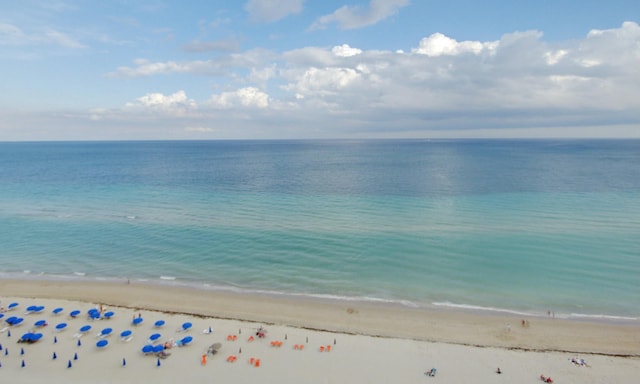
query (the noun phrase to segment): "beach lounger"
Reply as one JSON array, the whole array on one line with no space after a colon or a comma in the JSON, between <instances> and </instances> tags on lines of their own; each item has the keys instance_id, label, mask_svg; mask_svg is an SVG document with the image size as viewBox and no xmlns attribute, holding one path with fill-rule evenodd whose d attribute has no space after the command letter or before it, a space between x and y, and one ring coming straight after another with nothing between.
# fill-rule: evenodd
<instances>
[{"instance_id":1,"label":"beach lounger","mask_svg":"<svg viewBox=\"0 0 640 384\"><path fill-rule=\"evenodd\" d=\"M98 338L104 338L110 336L112 332L112 328L104 328L104 329L100 331L97 335Z\"/></svg>"}]
</instances>

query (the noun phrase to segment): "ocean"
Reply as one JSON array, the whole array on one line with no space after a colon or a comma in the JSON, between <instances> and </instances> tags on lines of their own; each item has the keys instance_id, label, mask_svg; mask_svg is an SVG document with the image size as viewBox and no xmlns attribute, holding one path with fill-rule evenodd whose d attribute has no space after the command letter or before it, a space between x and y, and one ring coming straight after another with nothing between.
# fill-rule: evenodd
<instances>
[{"instance_id":1,"label":"ocean","mask_svg":"<svg viewBox=\"0 0 640 384\"><path fill-rule=\"evenodd\" d=\"M640 320L640 140L312 140L302 141L17 142L0 144L0 278L135 281L209 289L401 304L412 307L457 308L545 316L551 310L559 317Z\"/></svg>"}]
</instances>

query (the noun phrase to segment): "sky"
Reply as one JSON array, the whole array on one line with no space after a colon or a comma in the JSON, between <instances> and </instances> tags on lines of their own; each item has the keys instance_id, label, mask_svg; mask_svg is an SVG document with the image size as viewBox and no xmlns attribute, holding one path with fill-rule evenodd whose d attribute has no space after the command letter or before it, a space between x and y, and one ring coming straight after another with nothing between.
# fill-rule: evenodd
<instances>
[{"instance_id":1,"label":"sky","mask_svg":"<svg viewBox=\"0 0 640 384\"><path fill-rule=\"evenodd\" d=\"M598 138L603 137L640 138L640 2L636 0L444 0L158 0L0 0L0 141L113 140L448 138Z\"/></svg>"}]
</instances>

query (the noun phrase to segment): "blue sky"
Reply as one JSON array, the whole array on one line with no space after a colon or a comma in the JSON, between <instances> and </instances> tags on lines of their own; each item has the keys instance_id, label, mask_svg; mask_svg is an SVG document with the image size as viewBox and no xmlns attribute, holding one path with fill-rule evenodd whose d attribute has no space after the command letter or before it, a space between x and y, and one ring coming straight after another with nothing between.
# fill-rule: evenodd
<instances>
[{"instance_id":1,"label":"blue sky","mask_svg":"<svg viewBox=\"0 0 640 384\"><path fill-rule=\"evenodd\" d=\"M325 0L161 1L24 0L3 2L0 6L0 141L32 140L246 139L349 138L565 137L640 137L640 3L636 0L534 0L512 1Z\"/></svg>"}]
</instances>

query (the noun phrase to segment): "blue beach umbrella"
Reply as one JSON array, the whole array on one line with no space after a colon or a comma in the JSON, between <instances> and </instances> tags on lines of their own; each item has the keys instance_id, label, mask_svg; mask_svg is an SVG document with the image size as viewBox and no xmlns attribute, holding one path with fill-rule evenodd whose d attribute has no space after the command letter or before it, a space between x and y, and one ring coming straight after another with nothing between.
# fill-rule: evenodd
<instances>
[{"instance_id":1,"label":"blue beach umbrella","mask_svg":"<svg viewBox=\"0 0 640 384\"><path fill-rule=\"evenodd\" d=\"M132 322L134 326L135 325L138 325L142 323L143 322L143 318L141 317L136 317L138 318L134 318Z\"/></svg>"},{"instance_id":2,"label":"blue beach umbrella","mask_svg":"<svg viewBox=\"0 0 640 384\"><path fill-rule=\"evenodd\" d=\"M154 323L154 327L158 327L157 328L161 327L165 325L165 321L163 320L159 320Z\"/></svg>"},{"instance_id":3,"label":"blue beach umbrella","mask_svg":"<svg viewBox=\"0 0 640 384\"><path fill-rule=\"evenodd\" d=\"M132 331L130 330L125 330L121 332L120 335L121 338L126 338L132 335Z\"/></svg>"},{"instance_id":4,"label":"blue beach umbrella","mask_svg":"<svg viewBox=\"0 0 640 384\"><path fill-rule=\"evenodd\" d=\"M157 341L161 336L161 334L159 333L155 333L151 335L150 334L149 340L153 343Z\"/></svg>"},{"instance_id":5,"label":"blue beach umbrella","mask_svg":"<svg viewBox=\"0 0 640 384\"><path fill-rule=\"evenodd\" d=\"M14 303L10 303L7 307L7 310L12 310L18 307L19 305L19 303L17 302L12 302Z\"/></svg>"},{"instance_id":6,"label":"blue beach umbrella","mask_svg":"<svg viewBox=\"0 0 640 384\"><path fill-rule=\"evenodd\" d=\"M31 337L31 342L36 342L43 338L43 334L41 333L33 333Z\"/></svg>"},{"instance_id":7,"label":"blue beach umbrella","mask_svg":"<svg viewBox=\"0 0 640 384\"><path fill-rule=\"evenodd\" d=\"M55 326L56 330L60 331L64 330L67 326L67 323L62 322L64 323L60 323Z\"/></svg>"},{"instance_id":8,"label":"blue beach umbrella","mask_svg":"<svg viewBox=\"0 0 640 384\"><path fill-rule=\"evenodd\" d=\"M79 310L74 310L69 313L69 315L70 317L75 318L80 315L81 311Z\"/></svg>"},{"instance_id":9,"label":"blue beach umbrella","mask_svg":"<svg viewBox=\"0 0 640 384\"><path fill-rule=\"evenodd\" d=\"M186 336L180 340L180 344L182 345L186 345L190 343L193 339L192 336Z\"/></svg>"},{"instance_id":10,"label":"blue beach umbrella","mask_svg":"<svg viewBox=\"0 0 640 384\"><path fill-rule=\"evenodd\" d=\"M34 333L29 332L24 334L20 337L20 341L25 342L30 342L32 338L33 334Z\"/></svg>"},{"instance_id":11,"label":"blue beach umbrella","mask_svg":"<svg viewBox=\"0 0 640 384\"><path fill-rule=\"evenodd\" d=\"M96 344L97 347L99 348L103 348L107 346L108 344L108 340L102 339L104 340L99 340Z\"/></svg>"},{"instance_id":12,"label":"blue beach umbrella","mask_svg":"<svg viewBox=\"0 0 640 384\"><path fill-rule=\"evenodd\" d=\"M31 305L26 308L26 312L28 313L33 312L35 312L39 307L35 305Z\"/></svg>"},{"instance_id":13,"label":"blue beach umbrella","mask_svg":"<svg viewBox=\"0 0 640 384\"><path fill-rule=\"evenodd\" d=\"M10 324L10 325L15 327L16 326L21 325L23 323L24 319L20 317L18 317L14 319L13 320Z\"/></svg>"},{"instance_id":14,"label":"blue beach umbrella","mask_svg":"<svg viewBox=\"0 0 640 384\"><path fill-rule=\"evenodd\" d=\"M142 353L144 354L148 354L153 353L153 351L154 347L151 345L146 345L142 347Z\"/></svg>"},{"instance_id":15,"label":"blue beach umbrella","mask_svg":"<svg viewBox=\"0 0 640 384\"><path fill-rule=\"evenodd\" d=\"M11 317L6 318L5 321L7 324L12 325L14 321L18 319L19 318L15 316L11 316Z\"/></svg>"},{"instance_id":16,"label":"blue beach umbrella","mask_svg":"<svg viewBox=\"0 0 640 384\"><path fill-rule=\"evenodd\" d=\"M0 313L0 318L1 320L4 316L4 314L2 313Z\"/></svg>"},{"instance_id":17,"label":"blue beach umbrella","mask_svg":"<svg viewBox=\"0 0 640 384\"><path fill-rule=\"evenodd\" d=\"M99 333L98 337L105 337L109 336L112 332L112 328L105 328Z\"/></svg>"},{"instance_id":18,"label":"blue beach umbrella","mask_svg":"<svg viewBox=\"0 0 640 384\"><path fill-rule=\"evenodd\" d=\"M92 329L91 325L85 325L83 326L79 329L80 334L81 333L85 333Z\"/></svg>"},{"instance_id":19,"label":"blue beach umbrella","mask_svg":"<svg viewBox=\"0 0 640 384\"><path fill-rule=\"evenodd\" d=\"M39 313L43 311L44 311L45 307L43 306L37 306L35 310L32 312L37 313Z\"/></svg>"},{"instance_id":20,"label":"blue beach umbrella","mask_svg":"<svg viewBox=\"0 0 640 384\"><path fill-rule=\"evenodd\" d=\"M162 345L155 345L157 346L153 346L152 351L153 349L153 353L159 353L163 351L164 351L164 346Z\"/></svg>"},{"instance_id":21,"label":"blue beach umbrella","mask_svg":"<svg viewBox=\"0 0 640 384\"><path fill-rule=\"evenodd\" d=\"M35 328L36 327L43 327L47 325L47 324L46 320L39 320L34 323Z\"/></svg>"},{"instance_id":22,"label":"blue beach umbrella","mask_svg":"<svg viewBox=\"0 0 640 384\"><path fill-rule=\"evenodd\" d=\"M52 314L57 315L59 315L63 310L63 308L61 307L57 307L59 308L56 308L52 310Z\"/></svg>"},{"instance_id":23,"label":"blue beach umbrella","mask_svg":"<svg viewBox=\"0 0 640 384\"><path fill-rule=\"evenodd\" d=\"M182 324L182 330L185 331L189 330L192 326L192 323L190 322L186 322Z\"/></svg>"},{"instance_id":24,"label":"blue beach umbrella","mask_svg":"<svg viewBox=\"0 0 640 384\"><path fill-rule=\"evenodd\" d=\"M112 317L116 314L112 311L107 311L109 312L106 312L103 316L107 319L113 318Z\"/></svg>"}]
</instances>

